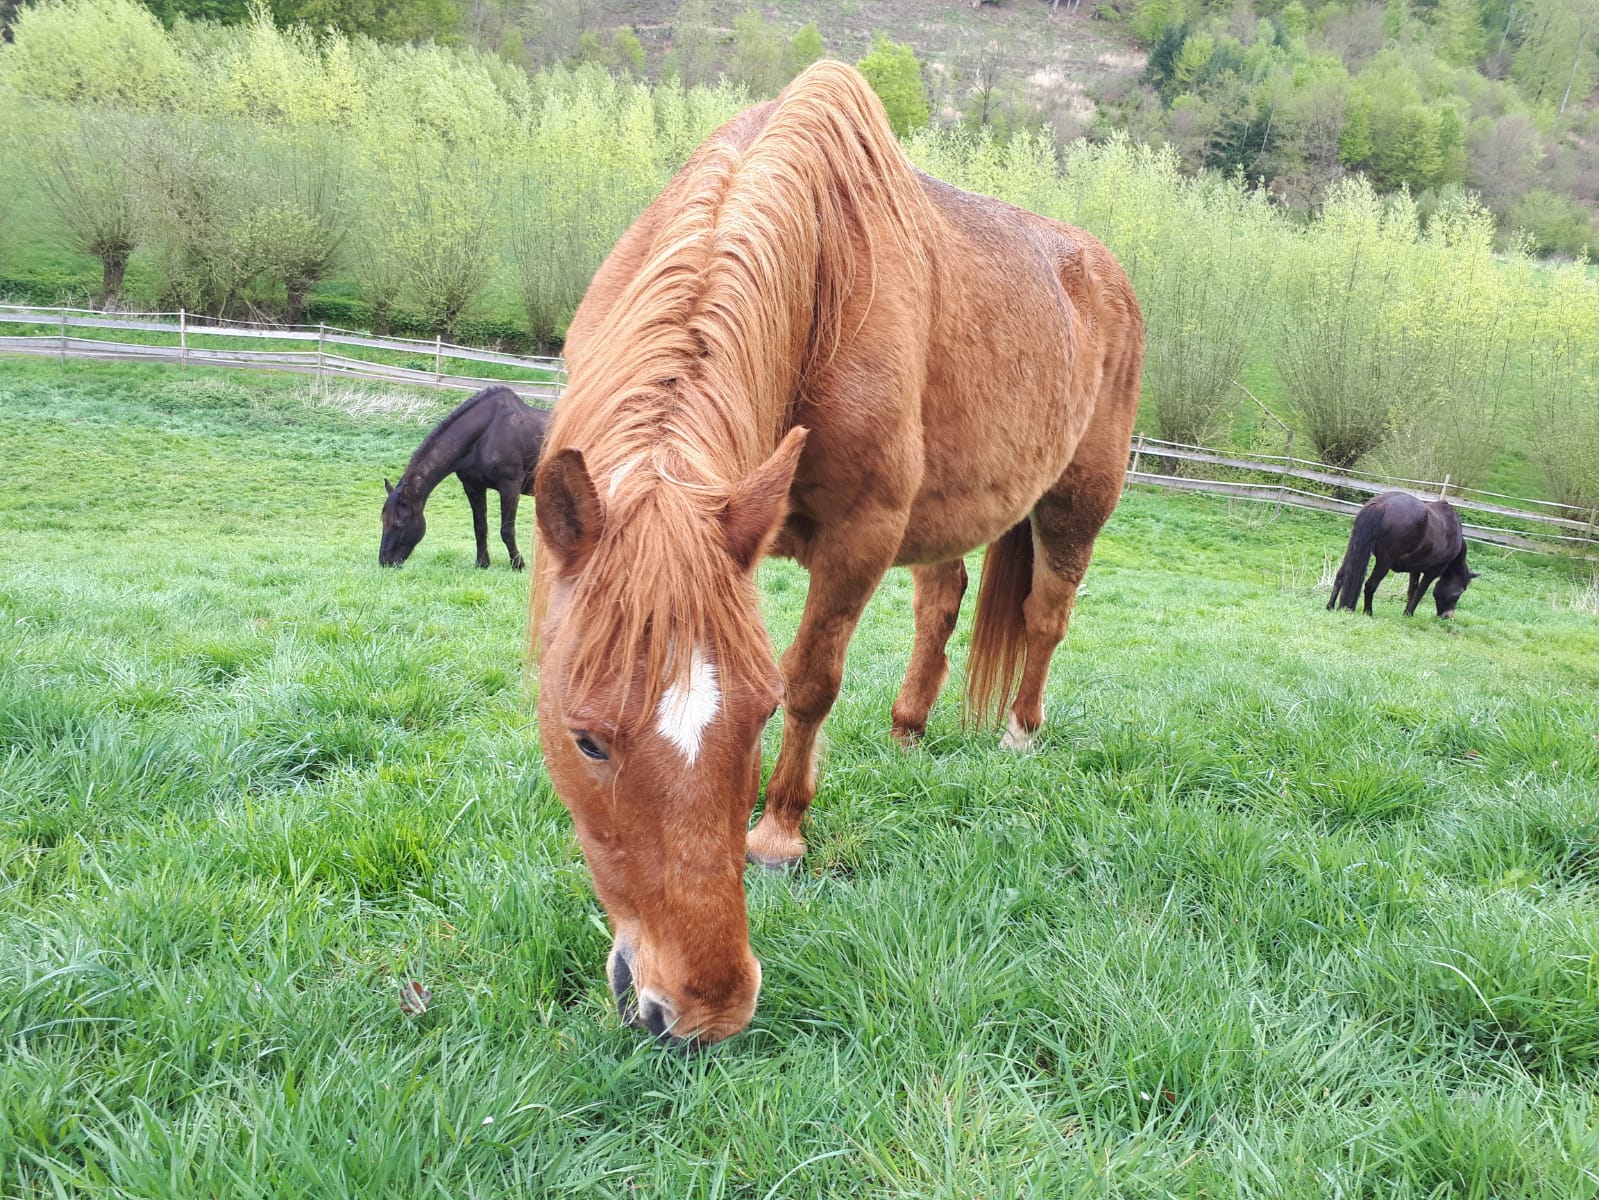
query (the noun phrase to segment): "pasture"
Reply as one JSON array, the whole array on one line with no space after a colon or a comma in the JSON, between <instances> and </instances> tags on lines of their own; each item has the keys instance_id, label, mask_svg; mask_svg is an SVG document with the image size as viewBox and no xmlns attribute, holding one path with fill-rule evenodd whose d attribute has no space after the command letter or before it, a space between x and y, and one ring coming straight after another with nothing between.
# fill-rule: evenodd
<instances>
[{"instance_id":1,"label":"pasture","mask_svg":"<svg viewBox=\"0 0 1599 1200\"><path fill-rule=\"evenodd\" d=\"M353 389L319 400L303 381L5 360L0 387L0 1192L22 1196L1169 1196L1574 1197L1599 1195L1599 717L1599 627L1592 567L1472 549L1476 580L1452 623L1401 617L1403 583L1385 585L1373 620L1322 611L1348 520L1130 492L1102 535L1067 644L1055 658L1039 752L1017 759L960 723L954 698L972 599L953 644L957 670L920 750L904 753L885 736L910 637L910 579L893 571L853 642L800 873L748 876L751 930L766 982L750 1031L698 1058L669 1056L617 1021L601 971L609 940L564 812L544 780L521 670L527 576L473 568L468 507L450 483L429 504L429 534L402 571L376 566L382 490L450 400L396 414ZM802 571L768 562L761 575L774 640L787 644L805 591ZM432 992L425 1014L402 1012L399 985L416 979Z\"/></svg>"}]
</instances>

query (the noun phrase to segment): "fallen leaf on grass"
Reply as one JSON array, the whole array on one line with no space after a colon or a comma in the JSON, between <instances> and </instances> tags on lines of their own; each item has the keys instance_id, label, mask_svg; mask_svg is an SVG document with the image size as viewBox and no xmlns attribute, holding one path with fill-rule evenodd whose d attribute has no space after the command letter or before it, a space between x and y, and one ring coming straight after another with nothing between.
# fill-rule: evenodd
<instances>
[{"instance_id":1,"label":"fallen leaf on grass","mask_svg":"<svg viewBox=\"0 0 1599 1200\"><path fill-rule=\"evenodd\" d=\"M431 998L431 991L418 981L412 980L401 985L399 1003L402 1012L409 1017L418 1017L427 1011Z\"/></svg>"}]
</instances>

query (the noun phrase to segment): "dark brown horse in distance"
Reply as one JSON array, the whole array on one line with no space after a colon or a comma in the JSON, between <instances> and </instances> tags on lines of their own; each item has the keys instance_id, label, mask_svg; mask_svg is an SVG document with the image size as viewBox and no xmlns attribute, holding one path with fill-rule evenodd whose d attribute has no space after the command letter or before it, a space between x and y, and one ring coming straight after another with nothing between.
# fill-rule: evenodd
<instances>
[{"instance_id":1,"label":"dark brown horse in distance","mask_svg":"<svg viewBox=\"0 0 1599 1200\"><path fill-rule=\"evenodd\" d=\"M460 480L472 509L478 568L488 568L486 492L494 489L500 496L500 533L514 570L526 565L518 547L515 525L520 495L532 495L533 478L549 418L548 411L528 406L508 387L493 384L466 399L428 434L410 460L397 486L384 479L387 496L383 509L379 564L398 567L405 561L425 534L424 504L443 477L453 472Z\"/></svg>"},{"instance_id":2,"label":"dark brown horse in distance","mask_svg":"<svg viewBox=\"0 0 1599 1200\"><path fill-rule=\"evenodd\" d=\"M937 182L910 166L866 80L841 62L811 65L775 101L752 108L717 130L628 231L597 273L568 333L569 388L554 418L537 482L537 562L530 629L540 653L539 720L548 773L568 809L615 934L608 975L623 1015L666 1041L712 1043L740 1031L753 1016L761 975L749 943L743 884L745 860L786 867L805 852L801 826L817 788L818 732L842 685L846 648L868 601L889 566L907 564L914 580L914 643L891 722L902 742L919 737L948 670L945 651L967 582L964 555L987 545L966 680L970 707L981 716L1009 709L1005 745L1024 749L1043 724L1046 671L1064 634L1096 537L1119 499L1140 386L1144 326L1128 278L1105 247L1082 230ZM795 557L811 576L795 640L778 663L762 620L754 569L766 551ZM759 825L748 827L762 779L762 726L782 707L783 739Z\"/></svg>"},{"instance_id":3,"label":"dark brown horse in distance","mask_svg":"<svg viewBox=\"0 0 1599 1200\"><path fill-rule=\"evenodd\" d=\"M1436 579L1435 601L1439 618L1451 618L1461 595L1476 574L1468 569L1465 542L1458 513L1446 500L1423 501L1410 494L1396 491L1378 494L1357 512L1345 557L1335 577L1328 611L1339 605L1353 612L1364 582L1364 613L1371 616L1374 592L1391 569L1411 574L1404 616L1411 616ZM1365 569L1375 555L1375 568L1367 581Z\"/></svg>"}]
</instances>

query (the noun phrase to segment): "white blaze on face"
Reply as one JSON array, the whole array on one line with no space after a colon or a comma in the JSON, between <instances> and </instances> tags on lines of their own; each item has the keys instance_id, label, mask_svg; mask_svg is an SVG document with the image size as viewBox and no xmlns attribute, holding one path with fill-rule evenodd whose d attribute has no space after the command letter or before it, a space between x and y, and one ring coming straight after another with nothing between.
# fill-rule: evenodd
<instances>
[{"instance_id":1,"label":"white blaze on face","mask_svg":"<svg viewBox=\"0 0 1599 1200\"><path fill-rule=\"evenodd\" d=\"M714 664L697 648L693 652L688 682L675 682L664 691L657 712L657 731L681 751L691 766L700 752L704 733L719 711L720 695Z\"/></svg>"}]
</instances>

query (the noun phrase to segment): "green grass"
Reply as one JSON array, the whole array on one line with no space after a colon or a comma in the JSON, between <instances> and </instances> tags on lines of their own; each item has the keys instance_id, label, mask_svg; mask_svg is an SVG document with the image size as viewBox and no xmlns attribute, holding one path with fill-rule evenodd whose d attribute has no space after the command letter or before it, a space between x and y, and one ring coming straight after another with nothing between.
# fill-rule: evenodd
<instances>
[{"instance_id":1,"label":"green grass","mask_svg":"<svg viewBox=\"0 0 1599 1200\"><path fill-rule=\"evenodd\" d=\"M519 673L527 579L504 568L474 572L467 506L445 486L414 560L397 573L376 567L381 478L398 470L444 402L410 416L346 413L279 378L9 361L0 368L0 1194L24 1196L948 1196L1577 1197L1599 1195L1599 736L1591 566L1481 552L1457 622L1403 618L1391 583L1372 620L1325 612L1324 560L1342 550L1345 521L1133 491L1103 535L1068 645L1057 656L1040 752L1011 758L942 701L923 749L903 754L884 735L908 640L909 579L891 574L853 645L801 874L749 877L751 920L766 985L753 1027L730 1044L683 1062L617 1025L601 974L609 941L564 813L545 780ZM805 581L791 564L767 564L762 579L775 639L791 636ZM426 1015L402 1015L397 984L416 978L433 991Z\"/></svg>"}]
</instances>

